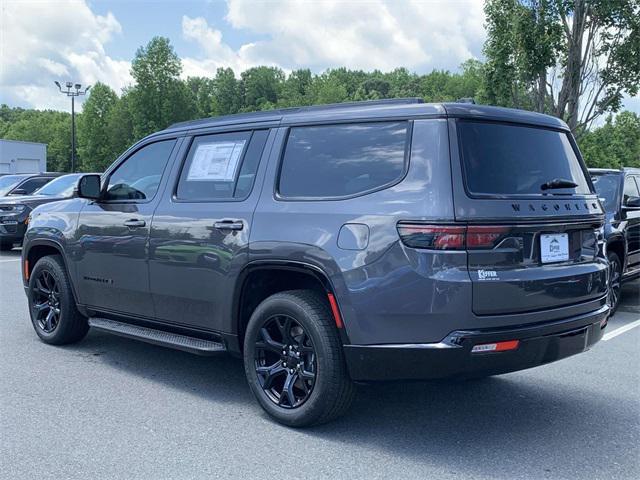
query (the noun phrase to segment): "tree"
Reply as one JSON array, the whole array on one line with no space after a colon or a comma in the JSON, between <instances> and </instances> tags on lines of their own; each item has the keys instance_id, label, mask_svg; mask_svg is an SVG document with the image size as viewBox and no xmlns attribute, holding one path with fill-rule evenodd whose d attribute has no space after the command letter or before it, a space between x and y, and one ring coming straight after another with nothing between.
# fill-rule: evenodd
<instances>
[{"instance_id":1,"label":"tree","mask_svg":"<svg viewBox=\"0 0 640 480\"><path fill-rule=\"evenodd\" d=\"M610 115L602 126L584 134L579 141L581 151L585 160L590 167L612 168L619 168L624 166L633 167L640 167L640 116L632 112L626 111L620 113L614 118Z\"/></svg>"},{"instance_id":2,"label":"tree","mask_svg":"<svg viewBox=\"0 0 640 480\"><path fill-rule=\"evenodd\" d=\"M240 85L243 101L243 110L248 111L264 110L272 108L276 105L285 79L285 74L280 68L261 66L248 69L242 72Z\"/></svg>"},{"instance_id":3,"label":"tree","mask_svg":"<svg viewBox=\"0 0 640 480\"><path fill-rule=\"evenodd\" d=\"M487 60L485 71L485 88L489 102L550 113L565 120L576 135L580 135L602 114L619 111L624 94L636 95L640 84L640 0L487 0L485 7L488 37L484 49Z\"/></svg>"},{"instance_id":4,"label":"tree","mask_svg":"<svg viewBox=\"0 0 640 480\"><path fill-rule=\"evenodd\" d=\"M69 113L49 110L42 111L36 110L12 109L4 105L0 111L0 126L2 126L2 138L13 140L36 142L47 144L47 169L51 171L69 171L70 167L71 145L71 117Z\"/></svg>"},{"instance_id":5,"label":"tree","mask_svg":"<svg viewBox=\"0 0 640 480\"><path fill-rule=\"evenodd\" d=\"M106 126L108 142L108 149L113 161L139 138L134 135L134 124L132 108L132 97L131 90L125 90L117 103L109 111L106 117Z\"/></svg>"},{"instance_id":6,"label":"tree","mask_svg":"<svg viewBox=\"0 0 640 480\"><path fill-rule=\"evenodd\" d=\"M133 118L134 136L140 138L167 127L173 123L186 120L194 117L196 108L192 97L189 93L187 85L179 79L182 69L181 61L174 51L168 38L161 37L154 37L146 46L138 49L132 62L131 73L136 83L135 87L130 91L131 99L131 110Z\"/></svg>"},{"instance_id":7,"label":"tree","mask_svg":"<svg viewBox=\"0 0 640 480\"><path fill-rule=\"evenodd\" d=\"M212 113L215 115L224 115L236 113L240 110L242 102L239 85L232 68L218 68L213 83Z\"/></svg>"},{"instance_id":8,"label":"tree","mask_svg":"<svg viewBox=\"0 0 640 480\"><path fill-rule=\"evenodd\" d=\"M109 87L102 83L98 83L92 87L88 99L84 102L82 112L78 120L78 152L81 159L80 166L81 170L87 172L101 172L117 158L114 154L109 136L109 131L107 127L109 115L119 100L115 92Z\"/></svg>"}]
</instances>

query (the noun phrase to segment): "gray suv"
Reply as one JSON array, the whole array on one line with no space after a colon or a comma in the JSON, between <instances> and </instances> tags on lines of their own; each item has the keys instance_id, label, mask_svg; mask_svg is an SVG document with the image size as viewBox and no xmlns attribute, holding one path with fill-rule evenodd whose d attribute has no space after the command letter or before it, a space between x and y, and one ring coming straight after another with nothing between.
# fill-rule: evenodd
<instances>
[{"instance_id":1,"label":"gray suv","mask_svg":"<svg viewBox=\"0 0 640 480\"><path fill-rule=\"evenodd\" d=\"M411 99L288 109L179 123L142 140L125 152L102 176L86 175L79 181L77 198L38 207L31 215L23 249L23 277L34 328L43 342L62 345L82 339L90 328L204 355L228 352L243 358L248 383L263 409L285 425L304 426L328 421L346 411L354 395L354 382L488 376L533 367L585 351L602 337L609 313L607 301L607 262L603 255L603 211L572 136L562 120L534 113L466 104L427 104Z\"/></svg>"}]
</instances>

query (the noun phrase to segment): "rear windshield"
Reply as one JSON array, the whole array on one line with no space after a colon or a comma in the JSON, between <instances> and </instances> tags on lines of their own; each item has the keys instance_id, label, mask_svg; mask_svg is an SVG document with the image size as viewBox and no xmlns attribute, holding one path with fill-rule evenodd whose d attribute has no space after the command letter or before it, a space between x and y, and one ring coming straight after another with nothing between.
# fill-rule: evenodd
<instances>
[{"instance_id":1,"label":"rear windshield","mask_svg":"<svg viewBox=\"0 0 640 480\"><path fill-rule=\"evenodd\" d=\"M613 212L617 210L617 203L618 189L621 180L619 174L599 174L591 176L593 183L599 198L603 199L604 208L608 212Z\"/></svg>"},{"instance_id":2,"label":"rear windshield","mask_svg":"<svg viewBox=\"0 0 640 480\"><path fill-rule=\"evenodd\" d=\"M460 143L467 189L471 194L488 195L500 195L587 194L591 192L580 163L566 133L547 129L486 122L460 121L458 125ZM577 187L568 187L543 189L542 185L557 179L575 183Z\"/></svg>"}]
</instances>

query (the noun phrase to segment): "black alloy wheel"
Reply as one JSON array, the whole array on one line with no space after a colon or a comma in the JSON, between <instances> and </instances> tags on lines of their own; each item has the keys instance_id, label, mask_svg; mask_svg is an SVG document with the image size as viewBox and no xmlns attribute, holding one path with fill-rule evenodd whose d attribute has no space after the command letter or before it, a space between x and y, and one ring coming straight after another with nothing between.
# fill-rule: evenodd
<instances>
[{"instance_id":1,"label":"black alloy wheel","mask_svg":"<svg viewBox=\"0 0 640 480\"><path fill-rule=\"evenodd\" d=\"M612 314L616 311L619 305L621 297L622 264L622 263L618 255L614 252L608 252L607 256L609 263L609 278L608 301Z\"/></svg>"},{"instance_id":2,"label":"black alloy wheel","mask_svg":"<svg viewBox=\"0 0 640 480\"><path fill-rule=\"evenodd\" d=\"M59 323L61 314L60 299L60 292L58 283L51 273L46 270L41 270L33 283L31 299L35 320L44 333L51 334L56 329Z\"/></svg>"},{"instance_id":3,"label":"black alloy wheel","mask_svg":"<svg viewBox=\"0 0 640 480\"><path fill-rule=\"evenodd\" d=\"M52 255L39 258L29 276L29 286L28 290L29 310L32 324L37 334L43 342L54 345L70 344L79 341L87 334L89 327L86 317L81 314L77 308L70 280L62 257L58 255Z\"/></svg>"},{"instance_id":4,"label":"black alloy wheel","mask_svg":"<svg viewBox=\"0 0 640 480\"><path fill-rule=\"evenodd\" d=\"M274 315L266 320L260 331L255 343L255 370L262 389L270 400L275 404L281 407L290 409L299 407L308 399L314 388L317 368L316 353L311 339L303 327L293 317L286 315Z\"/></svg>"}]
</instances>

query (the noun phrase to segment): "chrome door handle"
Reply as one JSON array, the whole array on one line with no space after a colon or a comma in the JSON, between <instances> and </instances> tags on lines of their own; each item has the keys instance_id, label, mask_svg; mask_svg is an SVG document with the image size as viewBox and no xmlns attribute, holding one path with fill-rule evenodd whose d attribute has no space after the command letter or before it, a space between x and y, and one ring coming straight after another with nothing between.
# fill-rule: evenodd
<instances>
[{"instance_id":1,"label":"chrome door handle","mask_svg":"<svg viewBox=\"0 0 640 480\"><path fill-rule=\"evenodd\" d=\"M243 229L244 225L242 221L230 220L221 220L223 221L218 221L214 223L214 228L221 230L234 230L238 231Z\"/></svg>"},{"instance_id":2,"label":"chrome door handle","mask_svg":"<svg viewBox=\"0 0 640 480\"><path fill-rule=\"evenodd\" d=\"M129 228L137 228L144 227L146 224L145 220L131 219L124 222L124 225Z\"/></svg>"}]
</instances>

